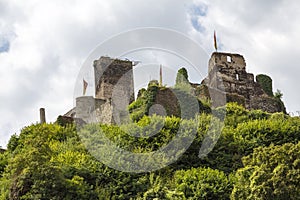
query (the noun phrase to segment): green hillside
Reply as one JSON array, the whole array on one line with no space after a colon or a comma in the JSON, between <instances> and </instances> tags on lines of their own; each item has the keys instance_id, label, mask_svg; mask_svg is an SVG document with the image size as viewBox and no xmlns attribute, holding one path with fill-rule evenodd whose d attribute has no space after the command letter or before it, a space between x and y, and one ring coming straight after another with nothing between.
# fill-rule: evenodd
<instances>
[{"instance_id":1,"label":"green hillside","mask_svg":"<svg viewBox=\"0 0 300 200\"><path fill-rule=\"evenodd\" d=\"M213 111L214 116L208 112L204 112L193 119L182 119L174 117L144 116L136 123L119 126L111 125L91 124L85 127L78 132L74 124L64 126L57 124L35 124L24 128L19 135L12 136L5 152L0 154L0 199L137 199L255 199L299 199L300 185L300 118L287 116L281 113L270 114L257 110L249 111L234 103L230 103L224 108L219 108ZM166 167L152 172L136 173L122 172L113 169L102 163L91 155L99 148L105 148L105 137L119 147L128 151L138 153L145 153L155 151L161 148L172 140L180 130L181 134L187 135L196 128L196 134L191 145L186 152L177 152L179 159ZM222 129L222 133L213 150L205 157L200 159L198 155L202 143L212 124L214 127ZM169 162L167 157L165 162L156 162L150 159L141 161L140 165L164 164ZM103 151L97 153L101 156L111 157L118 156L117 152ZM217 118L226 112L225 124L223 129L221 123L222 119ZM133 135L143 132L144 137L136 137ZM119 165L127 165L131 163L123 160ZM158 130L156 135L148 137L154 130ZM179 141L177 146L184 145L184 141Z\"/></svg>"}]
</instances>

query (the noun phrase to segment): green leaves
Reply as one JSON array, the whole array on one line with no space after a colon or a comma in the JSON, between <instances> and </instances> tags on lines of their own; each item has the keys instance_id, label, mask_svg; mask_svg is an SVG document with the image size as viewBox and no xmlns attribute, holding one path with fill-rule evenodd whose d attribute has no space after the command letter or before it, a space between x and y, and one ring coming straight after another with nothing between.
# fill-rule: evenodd
<instances>
[{"instance_id":1,"label":"green leaves","mask_svg":"<svg viewBox=\"0 0 300 200\"><path fill-rule=\"evenodd\" d=\"M190 85L188 79L188 73L186 69L187 68L182 67L184 68L179 69L177 73L176 80L176 87L179 87L185 85Z\"/></svg>"},{"instance_id":2,"label":"green leaves","mask_svg":"<svg viewBox=\"0 0 300 200\"><path fill-rule=\"evenodd\" d=\"M225 199L229 199L229 195L232 189L232 184L229 179L224 173L220 171L207 168L193 168L189 170L181 170L176 172L174 176L175 186L175 190L184 193L184 197L188 199L221 199L219 200Z\"/></svg>"},{"instance_id":3,"label":"green leaves","mask_svg":"<svg viewBox=\"0 0 300 200\"><path fill-rule=\"evenodd\" d=\"M56 199L223 199L244 199L297 199L300 191L298 184L300 180L300 117L290 117L282 113L269 114L258 110L249 111L234 103L230 103L225 107L213 110L214 115L206 113L201 113L194 119L182 119L175 117L145 116L143 112L139 117L138 122L119 126L111 125L91 124L82 129L79 136L74 125L42 124L32 125L24 128L19 135L13 135L8 145L8 150L0 155L0 199ZM98 161L90 152L98 150L98 146L106 147L112 143L121 149L135 153L150 153L163 147L175 138L179 132L183 137L175 142L172 156L179 156L175 163L154 172L136 174L117 171ZM212 136L212 140L217 140L217 144L207 156L199 160L198 156L201 145L209 130L222 130L220 138ZM111 151L107 148L98 153L104 156L121 165L134 166L128 156L128 162L122 161L116 152ZM140 159L138 164L142 166L152 164L159 166L170 161L170 157L162 155L158 158ZM143 103L137 101L129 107L135 112ZM182 149L190 139L194 140L185 153ZM150 97L145 90L140 93L141 98ZM84 135L89 137L91 143L86 143ZM224 118L225 126L220 125ZM190 137L194 131L196 134Z\"/></svg>"},{"instance_id":4,"label":"green leaves","mask_svg":"<svg viewBox=\"0 0 300 200\"><path fill-rule=\"evenodd\" d=\"M260 147L254 150L254 153L243 160L245 167L238 170L236 174L237 180L235 184L234 189L231 195L232 199L247 199L251 200L262 199L292 199L299 199L299 194L300 190L299 186L300 176L300 168L299 164L300 160L300 143L294 144L287 143L279 146Z\"/></svg>"},{"instance_id":5,"label":"green leaves","mask_svg":"<svg viewBox=\"0 0 300 200\"><path fill-rule=\"evenodd\" d=\"M260 74L256 76L256 82L258 82L261 86L263 90L264 90L266 94L272 97L273 97L272 79L268 76L264 74Z\"/></svg>"}]
</instances>

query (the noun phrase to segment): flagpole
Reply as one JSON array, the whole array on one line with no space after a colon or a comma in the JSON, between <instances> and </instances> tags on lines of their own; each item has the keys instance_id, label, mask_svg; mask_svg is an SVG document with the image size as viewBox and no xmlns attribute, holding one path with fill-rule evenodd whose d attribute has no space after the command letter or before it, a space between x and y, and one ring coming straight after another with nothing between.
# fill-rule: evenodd
<instances>
[{"instance_id":1,"label":"flagpole","mask_svg":"<svg viewBox=\"0 0 300 200\"><path fill-rule=\"evenodd\" d=\"M162 87L162 65L160 65L160 73L159 86Z\"/></svg>"},{"instance_id":2,"label":"flagpole","mask_svg":"<svg viewBox=\"0 0 300 200\"><path fill-rule=\"evenodd\" d=\"M217 39L216 35L216 31L214 31L214 45L216 52L218 52Z\"/></svg>"},{"instance_id":3,"label":"flagpole","mask_svg":"<svg viewBox=\"0 0 300 200\"><path fill-rule=\"evenodd\" d=\"M87 87L88 85L87 80L86 82L84 78L83 80L83 96L85 96Z\"/></svg>"}]
</instances>

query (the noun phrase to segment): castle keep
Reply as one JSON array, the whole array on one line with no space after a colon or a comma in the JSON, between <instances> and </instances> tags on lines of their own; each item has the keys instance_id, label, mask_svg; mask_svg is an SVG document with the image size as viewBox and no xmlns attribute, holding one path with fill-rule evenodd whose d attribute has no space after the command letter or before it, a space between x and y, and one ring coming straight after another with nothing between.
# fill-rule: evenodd
<instances>
[{"instance_id":1,"label":"castle keep","mask_svg":"<svg viewBox=\"0 0 300 200\"><path fill-rule=\"evenodd\" d=\"M132 62L128 60L124 60L114 59L107 57L102 57L98 60L94 60L94 67L95 87L96 85L95 92L95 97L98 99L112 99L113 93L120 94L120 96L127 98L131 103L134 99L133 91L133 75Z\"/></svg>"},{"instance_id":2,"label":"castle keep","mask_svg":"<svg viewBox=\"0 0 300 200\"><path fill-rule=\"evenodd\" d=\"M213 107L223 106L228 102L236 102L248 109L259 109L270 113L279 112L286 112L283 104L281 100L273 96L272 85L272 79L265 75L259 75L254 78L254 75L246 72L246 63L244 57L238 54L223 53L215 52L210 58L208 66L208 76L199 84L190 84L194 89L194 96L200 99L208 100L212 102ZM131 61L127 60L123 60L106 57L102 57L93 63L95 81L95 96L82 96L76 98L76 107L67 113L64 117L70 117L74 119L80 119L86 123L93 123L97 122L101 123L112 124L124 122L129 119L128 105L134 101L134 90L133 65ZM166 107L168 111L167 115L172 115L172 113L178 113L178 109L176 95L170 94L171 90L158 90L155 99L155 103Z\"/></svg>"},{"instance_id":3,"label":"castle keep","mask_svg":"<svg viewBox=\"0 0 300 200\"><path fill-rule=\"evenodd\" d=\"M75 110L76 114L76 118L80 118L87 123L99 122L103 123L110 124L121 122L122 118L127 114L126 111L128 106L134 99L134 92L133 77L132 62L127 60L114 59L107 57L102 57L99 59L94 61L95 91L95 98L92 96L82 96L76 98L76 106Z\"/></svg>"}]
</instances>

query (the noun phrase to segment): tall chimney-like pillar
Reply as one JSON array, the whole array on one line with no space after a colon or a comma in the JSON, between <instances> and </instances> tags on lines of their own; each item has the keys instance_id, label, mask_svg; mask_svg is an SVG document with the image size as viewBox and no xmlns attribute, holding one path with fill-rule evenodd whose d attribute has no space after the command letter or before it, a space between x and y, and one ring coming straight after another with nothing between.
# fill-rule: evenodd
<instances>
[{"instance_id":1,"label":"tall chimney-like pillar","mask_svg":"<svg viewBox=\"0 0 300 200\"><path fill-rule=\"evenodd\" d=\"M40 108L40 122L41 124L46 123L45 109L46 108Z\"/></svg>"}]
</instances>

